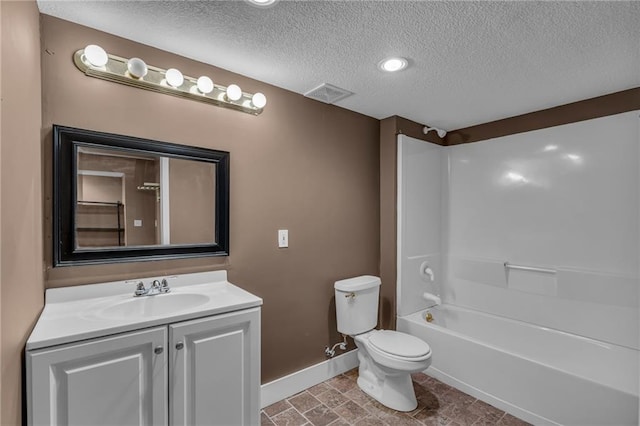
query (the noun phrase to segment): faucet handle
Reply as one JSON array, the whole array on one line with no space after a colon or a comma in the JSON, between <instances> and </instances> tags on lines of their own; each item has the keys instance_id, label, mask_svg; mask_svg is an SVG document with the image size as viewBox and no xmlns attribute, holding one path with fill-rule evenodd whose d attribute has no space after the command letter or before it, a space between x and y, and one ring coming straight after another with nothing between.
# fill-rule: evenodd
<instances>
[{"instance_id":1,"label":"faucet handle","mask_svg":"<svg viewBox=\"0 0 640 426\"><path fill-rule=\"evenodd\" d=\"M142 281L139 281L136 286L136 289L134 293L135 296L139 296L143 295L147 293L147 291Z\"/></svg>"},{"instance_id":2,"label":"faucet handle","mask_svg":"<svg viewBox=\"0 0 640 426\"><path fill-rule=\"evenodd\" d=\"M427 282L434 282L435 279L434 272L430 266L429 265L427 261L423 261L425 262L422 262L419 268L419 273L422 279Z\"/></svg>"},{"instance_id":3,"label":"faucet handle","mask_svg":"<svg viewBox=\"0 0 640 426\"><path fill-rule=\"evenodd\" d=\"M166 293L170 292L170 288L168 283L167 278L163 278L161 282L160 290L162 293Z\"/></svg>"}]
</instances>

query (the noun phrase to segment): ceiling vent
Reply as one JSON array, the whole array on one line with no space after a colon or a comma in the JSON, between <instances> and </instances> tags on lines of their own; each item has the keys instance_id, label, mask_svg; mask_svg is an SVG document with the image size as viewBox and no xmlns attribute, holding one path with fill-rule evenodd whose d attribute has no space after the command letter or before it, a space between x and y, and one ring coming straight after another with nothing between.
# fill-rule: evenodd
<instances>
[{"instance_id":1,"label":"ceiling vent","mask_svg":"<svg viewBox=\"0 0 640 426\"><path fill-rule=\"evenodd\" d=\"M349 96L354 94L354 93L344 89L332 85L330 84L324 83L305 93L304 92L304 96L329 104L333 104Z\"/></svg>"}]
</instances>

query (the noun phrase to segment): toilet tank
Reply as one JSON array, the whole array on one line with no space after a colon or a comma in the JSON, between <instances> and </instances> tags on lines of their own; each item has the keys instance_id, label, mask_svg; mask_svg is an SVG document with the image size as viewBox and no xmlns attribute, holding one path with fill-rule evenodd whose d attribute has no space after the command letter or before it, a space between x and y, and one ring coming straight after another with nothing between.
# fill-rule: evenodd
<instances>
[{"instance_id":1,"label":"toilet tank","mask_svg":"<svg viewBox=\"0 0 640 426\"><path fill-rule=\"evenodd\" d=\"M366 332L374 329L377 323L379 294L379 288L381 281L379 277L366 275L337 281L334 284L336 304L337 328L340 333L352 336Z\"/></svg>"}]
</instances>

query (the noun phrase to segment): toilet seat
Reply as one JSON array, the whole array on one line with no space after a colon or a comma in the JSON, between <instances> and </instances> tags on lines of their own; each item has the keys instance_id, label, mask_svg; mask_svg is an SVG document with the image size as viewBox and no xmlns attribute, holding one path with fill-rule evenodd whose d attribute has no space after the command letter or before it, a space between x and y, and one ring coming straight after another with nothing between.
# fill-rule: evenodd
<instances>
[{"instance_id":1,"label":"toilet seat","mask_svg":"<svg viewBox=\"0 0 640 426\"><path fill-rule=\"evenodd\" d=\"M416 362L423 361L431 356L431 350L428 344L422 340L414 336L405 333L389 330L380 330L372 333L369 337L368 341L370 345L371 349L390 357L399 360L414 361Z\"/></svg>"}]
</instances>

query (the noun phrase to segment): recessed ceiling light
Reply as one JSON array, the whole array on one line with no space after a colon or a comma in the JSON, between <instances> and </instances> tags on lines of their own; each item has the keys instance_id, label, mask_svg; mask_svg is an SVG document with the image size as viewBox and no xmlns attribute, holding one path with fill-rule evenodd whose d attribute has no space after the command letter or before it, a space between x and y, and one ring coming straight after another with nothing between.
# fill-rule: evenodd
<instances>
[{"instance_id":1,"label":"recessed ceiling light","mask_svg":"<svg viewBox=\"0 0 640 426\"><path fill-rule=\"evenodd\" d=\"M388 72L394 72L399 71L405 69L408 65L407 59L399 57L391 57L393 58L388 58L380 62L378 65L381 70Z\"/></svg>"},{"instance_id":2,"label":"recessed ceiling light","mask_svg":"<svg viewBox=\"0 0 640 426\"><path fill-rule=\"evenodd\" d=\"M253 6L257 7L264 8L270 7L274 5L279 1L277 0L244 0Z\"/></svg>"}]
</instances>

